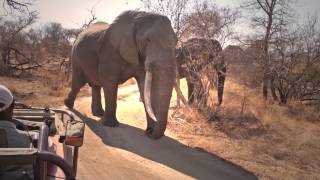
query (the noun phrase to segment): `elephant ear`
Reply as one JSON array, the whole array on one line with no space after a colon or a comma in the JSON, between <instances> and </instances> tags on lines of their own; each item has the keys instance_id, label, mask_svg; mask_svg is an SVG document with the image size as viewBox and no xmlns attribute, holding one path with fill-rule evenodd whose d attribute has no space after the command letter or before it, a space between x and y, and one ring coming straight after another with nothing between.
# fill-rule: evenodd
<instances>
[{"instance_id":1,"label":"elephant ear","mask_svg":"<svg viewBox=\"0 0 320 180\"><path fill-rule=\"evenodd\" d=\"M113 47L117 50L122 58L126 61L131 64L138 65L139 63L139 57L134 35L134 19L129 17L131 15L125 14L123 14L118 17L110 26L107 32L103 33L101 38L99 39L104 41L102 42L109 41Z\"/></svg>"}]
</instances>

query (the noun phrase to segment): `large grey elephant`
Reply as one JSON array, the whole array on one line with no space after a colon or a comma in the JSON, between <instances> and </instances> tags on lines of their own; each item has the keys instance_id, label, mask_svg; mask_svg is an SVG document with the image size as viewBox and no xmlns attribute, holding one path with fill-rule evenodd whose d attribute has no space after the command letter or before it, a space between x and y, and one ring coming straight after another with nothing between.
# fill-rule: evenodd
<instances>
[{"instance_id":1,"label":"large grey elephant","mask_svg":"<svg viewBox=\"0 0 320 180\"><path fill-rule=\"evenodd\" d=\"M176 69L175 48L177 40L170 21L167 17L156 14L138 11L126 11L118 16L114 22L110 25L103 23L95 23L82 32L78 37L72 49L72 85L71 90L68 96L65 100L65 105L70 108L73 108L75 98L81 87L88 83L92 86L92 98L93 96L92 109L94 115L102 114L103 110L101 106L100 87L104 90L106 110L102 119L102 124L106 126L117 127L119 123L116 117L117 99L117 95L118 85L133 77L137 82L139 88L140 94L143 98L147 119L147 123L146 134L150 137L155 139L159 138L163 135L166 128L169 106L176 75Z\"/></svg>"},{"instance_id":2,"label":"large grey elephant","mask_svg":"<svg viewBox=\"0 0 320 180\"><path fill-rule=\"evenodd\" d=\"M182 47L178 48L176 51L177 62L178 66L178 70L180 78L186 78L188 89L188 99L189 103L193 103L196 98L195 95L195 84L201 80L199 74L198 74L201 70L207 66L212 66L215 71L217 79L217 83L218 105L222 104L224 86L226 71L227 71L226 64L224 60L222 52L222 48L220 44L217 40L211 39L196 38L192 38L185 42Z\"/></svg>"}]
</instances>

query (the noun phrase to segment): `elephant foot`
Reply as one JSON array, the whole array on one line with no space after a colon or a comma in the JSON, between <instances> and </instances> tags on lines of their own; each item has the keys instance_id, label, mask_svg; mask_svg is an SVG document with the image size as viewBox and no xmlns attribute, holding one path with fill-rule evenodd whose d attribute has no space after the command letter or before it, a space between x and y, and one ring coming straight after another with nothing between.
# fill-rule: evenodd
<instances>
[{"instance_id":1,"label":"elephant foot","mask_svg":"<svg viewBox=\"0 0 320 180\"><path fill-rule=\"evenodd\" d=\"M153 128L147 128L145 131L145 135L150 138L152 139L156 139L152 137Z\"/></svg>"},{"instance_id":2,"label":"elephant foot","mask_svg":"<svg viewBox=\"0 0 320 180\"><path fill-rule=\"evenodd\" d=\"M152 134L153 129L150 127L148 127L145 131L145 135L149 136L150 135Z\"/></svg>"},{"instance_id":3,"label":"elephant foot","mask_svg":"<svg viewBox=\"0 0 320 180\"><path fill-rule=\"evenodd\" d=\"M102 124L102 125L110 127L118 127L119 125L119 123L116 118L106 118L108 119L104 118L103 118L101 122Z\"/></svg>"},{"instance_id":4,"label":"elephant foot","mask_svg":"<svg viewBox=\"0 0 320 180\"><path fill-rule=\"evenodd\" d=\"M69 109L73 109L74 103L72 102L69 101L71 100L65 99L64 102L65 106L69 108Z\"/></svg>"},{"instance_id":5,"label":"elephant foot","mask_svg":"<svg viewBox=\"0 0 320 180\"><path fill-rule=\"evenodd\" d=\"M100 110L92 110L92 113L94 116L101 117L104 115L104 110L102 109L98 109Z\"/></svg>"},{"instance_id":6,"label":"elephant foot","mask_svg":"<svg viewBox=\"0 0 320 180\"><path fill-rule=\"evenodd\" d=\"M153 132L154 131L153 128L147 128L145 132L145 135L149 137L151 139L156 140L162 137L163 135L158 136L160 135L154 135Z\"/></svg>"}]
</instances>

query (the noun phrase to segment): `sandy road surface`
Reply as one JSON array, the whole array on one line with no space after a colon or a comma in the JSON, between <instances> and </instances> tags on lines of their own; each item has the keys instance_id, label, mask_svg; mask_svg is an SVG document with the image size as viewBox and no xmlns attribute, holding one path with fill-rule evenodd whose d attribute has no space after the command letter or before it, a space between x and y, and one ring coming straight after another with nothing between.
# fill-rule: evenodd
<instances>
[{"instance_id":1,"label":"sandy road surface","mask_svg":"<svg viewBox=\"0 0 320 180\"><path fill-rule=\"evenodd\" d=\"M87 123L84 144L80 149L78 172L78 179L82 180L105 179L225 179L258 179L247 171L220 158L215 155L199 150L190 148L182 144L178 141L170 137L170 133L166 133L166 136L158 140L151 140L144 135L145 123L145 115L142 104L139 100L138 92L136 87L134 85L119 89L117 117L121 123L120 127L116 128L105 127L101 125L98 118L91 115L90 107L91 99L87 97L79 99L76 102L77 115Z\"/></svg>"}]
</instances>

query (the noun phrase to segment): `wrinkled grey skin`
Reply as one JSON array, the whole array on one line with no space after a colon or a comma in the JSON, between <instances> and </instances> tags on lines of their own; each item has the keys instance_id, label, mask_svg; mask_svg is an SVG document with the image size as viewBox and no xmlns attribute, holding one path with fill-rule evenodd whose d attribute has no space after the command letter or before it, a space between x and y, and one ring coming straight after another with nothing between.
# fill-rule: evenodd
<instances>
[{"instance_id":1,"label":"wrinkled grey skin","mask_svg":"<svg viewBox=\"0 0 320 180\"><path fill-rule=\"evenodd\" d=\"M145 106L147 119L147 127L146 134L150 137L156 139L162 137L166 128L168 114L169 104L175 79L176 69L175 50L176 42L176 38L169 19L164 16L144 12L132 11L126 11L117 17L117 19L110 25L103 23L96 23L91 26L80 34L73 47L72 54L72 65L73 67L71 91L65 101L67 107L72 108L77 94L82 87L88 82L92 88L92 110L93 114L98 115L104 114L102 120L102 124L108 126L115 127L119 125L116 115L118 85L133 77L137 81L141 97L144 97L143 101ZM104 113L101 104L101 99L100 90L102 86L106 100L105 104L106 109Z\"/></svg>"},{"instance_id":2,"label":"wrinkled grey skin","mask_svg":"<svg viewBox=\"0 0 320 180\"><path fill-rule=\"evenodd\" d=\"M193 72L199 72L205 66L209 64L213 66L216 71L217 75L218 89L217 87L218 101L218 105L222 104L224 86L226 70L226 65L222 53L222 48L220 44L217 40L209 39L193 38L185 42L182 47L176 50L176 54L178 70L180 78L186 78L188 87L188 99L189 103L193 103L195 99L194 95L195 81L201 81ZM208 59L201 59L201 53L210 53L207 55ZM190 72L189 68L194 70Z\"/></svg>"}]
</instances>

